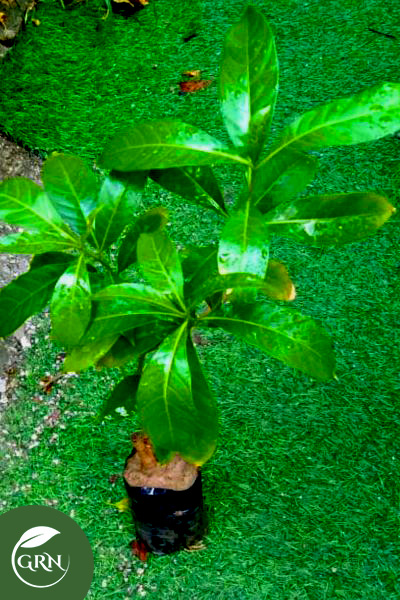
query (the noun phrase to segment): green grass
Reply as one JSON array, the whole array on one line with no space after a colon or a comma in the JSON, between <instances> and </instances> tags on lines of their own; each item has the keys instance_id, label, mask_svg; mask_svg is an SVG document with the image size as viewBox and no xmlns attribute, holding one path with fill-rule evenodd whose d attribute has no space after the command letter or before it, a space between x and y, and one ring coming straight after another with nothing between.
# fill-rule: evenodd
<instances>
[{"instance_id":1,"label":"green grass","mask_svg":"<svg viewBox=\"0 0 400 600\"><path fill-rule=\"evenodd\" d=\"M57 386L49 397L40 392L39 379L47 372L55 373L57 350L46 337L46 326L41 322L35 345L28 354L18 386L18 397L2 424L5 440L17 446L5 459L0 491L4 511L20 505L58 501L57 508L73 516L89 537L95 556L95 576L88 598L121 600L141 597L141 585L148 599L295 600L397 600L400 592L399 493L400 487L398 343L399 288L398 283L399 253L398 216L374 236L358 244L322 251L278 239L273 242L272 255L286 263L299 292L293 306L321 321L331 334L337 355L337 381L319 384L219 331L209 334L209 343L200 350L220 406L221 436L217 452L204 469L205 499L211 515L205 551L152 558L142 574L140 562L130 557L129 543L134 536L130 517L109 505L125 496L121 479L110 485L109 476L121 472L135 423L130 419L93 426L93 417L118 373L97 373L92 370ZM44 155L53 150L72 152L94 161L109 135L122 125L154 118L180 118L225 139L215 85L193 96L179 96L176 84L183 69L200 68L206 78L217 77L220 47L227 28L240 14L246 2L157 0L156 17L150 6L139 14L138 21L113 16L102 22L103 2L89 2L72 11L62 11L57 1L39 3L36 16L42 21L38 29L30 25L0 69L0 129ZM400 8L383 1L266 2L254 1L268 17L276 33L281 72L280 92L274 134L294 116L316 105L383 81L399 81ZM372 189L382 191L398 206L399 139L392 137L369 144L321 151L319 172L306 194ZM203 242L217 234L222 221L202 210L184 205L155 186L150 187L144 203L168 205L172 213L171 235L178 243ZM238 172L223 166L217 172L231 201L238 186ZM62 415L54 430L43 421L58 405ZM397 36L395 40L369 32L368 27ZM195 30L199 36L185 44L181 39ZM29 449L37 426L39 445Z\"/></svg>"}]
</instances>

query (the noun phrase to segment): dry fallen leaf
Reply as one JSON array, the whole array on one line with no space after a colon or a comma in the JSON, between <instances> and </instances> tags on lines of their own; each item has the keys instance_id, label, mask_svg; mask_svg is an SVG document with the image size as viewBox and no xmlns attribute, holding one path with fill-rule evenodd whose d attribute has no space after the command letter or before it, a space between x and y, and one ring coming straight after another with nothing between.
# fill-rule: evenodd
<instances>
[{"instance_id":1,"label":"dry fallen leaf","mask_svg":"<svg viewBox=\"0 0 400 600\"><path fill-rule=\"evenodd\" d=\"M131 547L132 554L137 557L143 562L147 562L147 557L148 551L146 546L143 541L139 540L133 540L130 545Z\"/></svg>"},{"instance_id":2,"label":"dry fallen leaf","mask_svg":"<svg viewBox=\"0 0 400 600\"><path fill-rule=\"evenodd\" d=\"M196 92L202 89L204 89L210 86L212 82L212 80L190 80L192 81L180 82L179 84L181 93L191 93Z\"/></svg>"}]
</instances>

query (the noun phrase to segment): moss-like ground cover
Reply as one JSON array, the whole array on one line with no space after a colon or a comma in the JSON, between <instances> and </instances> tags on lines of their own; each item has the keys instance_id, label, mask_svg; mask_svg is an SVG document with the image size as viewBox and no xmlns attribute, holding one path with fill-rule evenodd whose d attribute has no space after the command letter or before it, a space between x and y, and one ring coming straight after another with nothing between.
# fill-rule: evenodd
<instances>
[{"instance_id":1,"label":"moss-like ground cover","mask_svg":"<svg viewBox=\"0 0 400 600\"><path fill-rule=\"evenodd\" d=\"M400 487L398 343L399 288L398 281L399 253L398 215L375 236L358 244L323 251L276 239L272 254L286 263L299 292L293 306L323 322L332 335L338 359L337 380L320 385L218 331L200 349L221 409L221 436L218 451L204 469L205 497L210 509L210 530L204 551L151 559L146 568L130 556L129 543L133 536L130 517L109 505L125 495L120 477L112 484L108 477L121 471L134 423L130 420L93 425L93 417L117 374L88 372L56 385L50 396L42 393L38 381L47 372L55 373L57 350L46 337L46 327L41 323L34 347L28 354L18 386L18 398L3 422L5 441L16 444L16 450L5 452L0 492L4 511L20 505L53 503L76 520L88 534L95 556L95 576L88 598L218 599L309 600L396 600L400 594L399 491ZM217 84L193 95L179 96L177 83L183 70L201 68L206 79L219 76L217 68L224 33L242 12L245 2L156 0L133 20L114 15L103 21L103 2L88 2L66 12L53 0L39 4L36 13L42 25L28 28L0 68L0 130L44 155L53 150L76 153L91 161L97 157L109 135L123 125L155 118L179 118L223 138L222 118L216 108ZM275 123L278 128L309 108L384 81L399 81L400 9L380 0L361 3L347 0L257 2L253 3L262 9L275 29L282 78ZM398 207L400 141L393 136L367 145L323 150L318 176L306 193L379 189ZM188 207L154 185L147 192L145 204L167 204L172 214L171 237L179 243L203 242L221 227L219 219L200 209ZM238 185L237 173L225 167L217 170L230 199ZM187 43L182 39L193 33L199 34ZM395 36L391 38L372 32L368 28Z\"/></svg>"}]
</instances>

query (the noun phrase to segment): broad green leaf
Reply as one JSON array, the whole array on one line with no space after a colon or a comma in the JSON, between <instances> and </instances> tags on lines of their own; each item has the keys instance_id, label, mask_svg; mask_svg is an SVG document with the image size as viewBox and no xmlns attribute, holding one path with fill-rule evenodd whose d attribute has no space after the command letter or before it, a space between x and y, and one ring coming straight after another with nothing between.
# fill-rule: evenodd
<instances>
[{"instance_id":1,"label":"broad green leaf","mask_svg":"<svg viewBox=\"0 0 400 600\"><path fill-rule=\"evenodd\" d=\"M180 306L185 309L183 301L183 274L178 254L175 247L164 230L158 230L153 233L144 233L140 235L137 246L137 251L138 261L146 280L156 289L160 292L171 294L174 296Z\"/></svg>"},{"instance_id":2,"label":"broad green leaf","mask_svg":"<svg viewBox=\"0 0 400 600\"><path fill-rule=\"evenodd\" d=\"M152 355L143 372L137 395L137 408L143 428L152 441L159 462L166 462L177 452L187 461L196 464L201 464L207 460L212 452L208 439L208 432L204 430L210 420L208 415L203 416L199 411L199 406L204 400L204 389L196 393L194 402L192 391L192 381L187 352L188 329L186 321L175 332L165 339L157 351Z\"/></svg>"},{"instance_id":3,"label":"broad green leaf","mask_svg":"<svg viewBox=\"0 0 400 600\"><path fill-rule=\"evenodd\" d=\"M317 196L298 199L283 206L279 206L265 215L265 221L270 233L294 239L301 242L318 246L331 245L339 245L357 241L373 234L392 214L395 210L383 196L370 192L356 192L354 193Z\"/></svg>"},{"instance_id":4,"label":"broad green leaf","mask_svg":"<svg viewBox=\"0 0 400 600\"><path fill-rule=\"evenodd\" d=\"M74 372L79 372L87 368L95 365L110 349L115 343L119 336L118 332L113 334L104 336L91 342L88 342L74 348L67 356L64 362L63 369L63 373Z\"/></svg>"},{"instance_id":5,"label":"broad green leaf","mask_svg":"<svg viewBox=\"0 0 400 600\"><path fill-rule=\"evenodd\" d=\"M278 261L274 260L269 260L265 280L265 289L261 290L268 296L276 300L287 301L295 300L296 294L295 288L284 265Z\"/></svg>"},{"instance_id":6,"label":"broad green leaf","mask_svg":"<svg viewBox=\"0 0 400 600\"><path fill-rule=\"evenodd\" d=\"M196 127L177 121L156 121L148 123L141 124L116 134L106 145L99 161L101 167L107 169L115 169L121 171L138 171L171 168L187 166L201 166L233 162L248 164L247 160L237 155L219 141Z\"/></svg>"},{"instance_id":7,"label":"broad green leaf","mask_svg":"<svg viewBox=\"0 0 400 600\"><path fill-rule=\"evenodd\" d=\"M140 375L132 375L124 378L116 385L110 395L105 401L99 413L96 417L96 422L100 423L106 416L111 415L114 417L125 416L134 411L136 407L136 395L140 379Z\"/></svg>"},{"instance_id":8,"label":"broad green leaf","mask_svg":"<svg viewBox=\"0 0 400 600\"><path fill-rule=\"evenodd\" d=\"M89 323L91 315L91 292L89 278L84 257L82 254L76 262L68 267L60 278L55 287L52 297L50 307L50 313L52 328L52 337L61 344L67 347L77 346Z\"/></svg>"},{"instance_id":9,"label":"broad green leaf","mask_svg":"<svg viewBox=\"0 0 400 600\"><path fill-rule=\"evenodd\" d=\"M193 290L203 284L204 280L218 273L218 264L217 260L218 254L218 248L216 244L202 247L192 247L188 248L183 251L181 260L184 279L185 298L189 298L193 294Z\"/></svg>"},{"instance_id":10,"label":"broad green leaf","mask_svg":"<svg viewBox=\"0 0 400 600\"><path fill-rule=\"evenodd\" d=\"M223 292L227 290L242 290L251 289L263 292L267 294L270 290L271 286L266 280L256 275L248 273L230 273L232 274L218 275L206 280L196 288L193 289L191 297L188 299L191 307L195 307L203 301L219 292Z\"/></svg>"},{"instance_id":11,"label":"broad green leaf","mask_svg":"<svg viewBox=\"0 0 400 600\"><path fill-rule=\"evenodd\" d=\"M245 149L254 161L256 161L264 145L270 126L277 97L279 68L273 34L266 19L256 8L248 6L238 23L232 27L227 36L222 60L220 80L220 94L222 111L226 128L233 143L236 147Z\"/></svg>"},{"instance_id":12,"label":"broad green leaf","mask_svg":"<svg viewBox=\"0 0 400 600\"><path fill-rule=\"evenodd\" d=\"M64 237L56 233L39 233L21 232L19 233L12 233L6 236L0 237L0 253L27 254L35 254L44 253L52 251L57 251L67 250L76 247L73 240L69 237Z\"/></svg>"},{"instance_id":13,"label":"broad green leaf","mask_svg":"<svg viewBox=\"0 0 400 600\"><path fill-rule=\"evenodd\" d=\"M208 316L203 320L208 326L221 327L252 345L257 347L267 354L319 380L325 380L334 376L335 361L330 339L325 331L311 318L291 309L265 304L257 304L240 307L232 307L232 314L228 316Z\"/></svg>"},{"instance_id":14,"label":"broad green leaf","mask_svg":"<svg viewBox=\"0 0 400 600\"><path fill-rule=\"evenodd\" d=\"M136 327L145 325L155 320L175 322L181 320L184 315L172 303L166 295L144 284L123 283L110 286L97 293L93 299L97 302L93 321L84 337L84 343L92 342L104 336L116 333L121 334Z\"/></svg>"},{"instance_id":15,"label":"broad green leaf","mask_svg":"<svg viewBox=\"0 0 400 600\"><path fill-rule=\"evenodd\" d=\"M347 145L371 141L394 133L400 129L400 83L390 83L386 82L364 90L352 96L339 99L306 112L283 130L282 134L270 151L269 155L260 163L259 167L270 160L272 156L289 146L296 150L307 151L323 147L337 145Z\"/></svg>"},{"instance_id":16,"label":"broad green leaf","mask_svg":"<svg viewBox=\"0 0 400 600\"><path fill-rule=\"evenodd\" d=\"M221 233L218 255L218 269L221 274L234 273L250 273L264 277L266 272L268 260L269 248L269 241L267 235L267 230L264 224L264 219L260 212L246 203L245 208L237 211L228 219Z\"/></svg>"},{"instance_id":17,"label":"broad green leaf","mask_svg":"<svg viewBox=\"0 0 400 600\"><path fill-rule=\"evenodd\" d=\"M51 297L55 284L65 270L65 263L51 264L32 269L18 277L0 290L0 337L6 337L12 333L17 329L30 317L35 314L40 312L48 303Z\"/></svg>"},{"instance_id":18,"label":"broad green leaf","mask_svg":"<svg viewBox=\"0 0 400 600\"><path fill-rule=\"evenodd\" d=\"M196 460L196 464L200 465L205 463L213 454L215 450L218 436L218 410L215 398L209 386L201 365L199 359L197 352L189 335L187 339L187 355L191 378L191 384L193 404L199 415L199 431L196 438L196 443L198 447L197 452L201 458Z\"/></svg>"},{"instance_id":19,"label":"broad green leaf","mask_svg":"<svg viewBox=\"0 0 400 600\"><path fill-rule=\"evenodd\" d=\"M95 222L95 236L101 251L112 243L116 241L126 226L131 225L134 218L135 213L142 203L141 192L143 189L147 178L147 174L142 172L125 174L121 173L111 172L104 180L100 192L98 201L101 209L97 215Z\"/></svg>"},{"instance_id":20,"label":"broad green leaf","mask_svg":"<svg viewBox=\"0 0 400 600\"><path fill-rule=\"evenodd\" d=\"M39 254L33 256L29 266L30 270L32 270L46 265L55 264L64 264L65 268L72 262L77 259L76 257L62 252L47 252Z\"/></svg>"},{"instance_id":21,"label":"broad green leaf","mask_svg":"<svg viewBox=\"0 0 400 600\"><path fill-rule=\"evenodd\" d=\"M133 226L124 237L119 250L118 257L118 268L120 273L132 264L136 263L137 259L137 243L139 238L142 233L151 233L163 229L168 221L168 210L162 207L157 207L149 210L138 218Z\"/></svg>"},{"instance_id":22,"label":"broad green leaf","mask_svg":"<svg viewBox=\"0 0 400 600\"><path fill-rule=\"evenodd\" d=\"M125 336L120 336L115 343L105 355L97 362L96 367L100 368L103 367L114 368L123 366L137 358L138 354L135 348Z\"/></svg>"},{"instance_id":23,"label":"broad green leaf","mask_svg":"<svg viewBox=\"0 0 400 600\"><path fill-rule=\"evenodd\" d=\"M313 179L317 170L318 164L317 158L313 156L300 153L289 147L274 156L255 171L252 186L250 203L254 206L263 214L277 205L284 203L300 194Z\"/></svg>"},{"instance_id":24,"label":"broad green leaf","mask_svg":"<svg viewBox=\"0 0 400 600\"><path fill-rule=\"evenodd\" d=\"M0 220L4 221L10 224L17 225L35 232L43 232L47 235L52 235L69 239L72 237L67 232L61 217L56 210L48 196L41 187L29 179L19 177L17 178L7 179L0 183Z\"/></svg>"},{"instance_id":25,"label":"broad green leaf","mask_svg":"<svg viewBox=\"0 0 400 600\"><path fill-rule=\"evenodd\" d=\"M164 188L172 192L181 196L190 202L206 208L211 209L223 216L227 216L227 210L217 181L211 167L187 167L166 169L162 170L160 169L152 170L149 175L155 181Z\"/></svg>"},{"instance_id":26,"label":"broad green leaf","mask_svg":"<svg viewBox=\"0 0 400 600\"><path fill-rule=\"evenodd\" d=\"M52 155L45 161L42 172L42 177L45 189L60 214L77 234L85 234L87 227L86 218L96 206L97 198L97 184L95 174L80 157L56 153Z\"/></svg>"},{"instance_id":27,"label":"broad green leaf","mask_svg":"<svg viewBox=\"0 0 400 600\"><path fill-rule=\"evenodd\" d=\"M174 323L154 319L144 326L139 326L132 330L128 331L124 334L133 346L136 356L140 356L156 349L168 335L170 335L178 326L178 322Z\"/></svg>"}]
</instances>

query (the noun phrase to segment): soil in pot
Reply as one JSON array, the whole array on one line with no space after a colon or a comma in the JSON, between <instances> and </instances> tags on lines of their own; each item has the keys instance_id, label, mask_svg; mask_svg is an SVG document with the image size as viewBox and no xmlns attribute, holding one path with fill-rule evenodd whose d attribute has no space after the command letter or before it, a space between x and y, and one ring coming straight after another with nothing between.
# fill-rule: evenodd
<instances>
[{"instance_id":1,"label":"soil in pot","mask_svg":"<svg viewBox=\"0 0 400 600\"><path fill-rule=\"evenodd\" d=\"M186 462L177 454L166 466L158 463L153 452L149 439L143 434L134 434L132 440L135 447L125 463L124 481L130 500L138 540L144 544L149 551L155 554L168 554L184 548L190 548L200 541L205 531L205 521L203 505L201 475L197 467Z\"/></svg>"}]
</instances>

